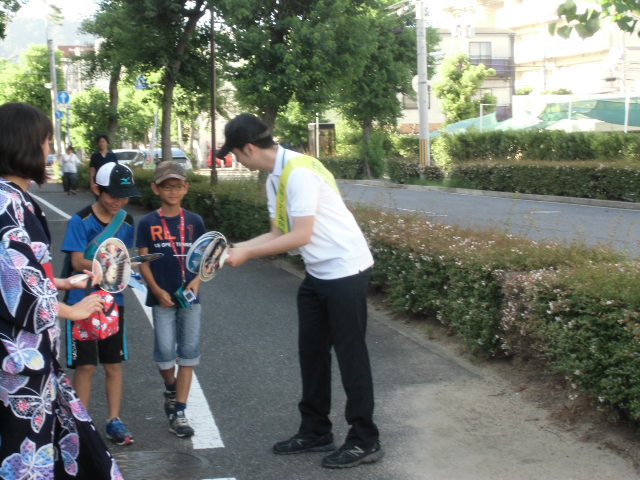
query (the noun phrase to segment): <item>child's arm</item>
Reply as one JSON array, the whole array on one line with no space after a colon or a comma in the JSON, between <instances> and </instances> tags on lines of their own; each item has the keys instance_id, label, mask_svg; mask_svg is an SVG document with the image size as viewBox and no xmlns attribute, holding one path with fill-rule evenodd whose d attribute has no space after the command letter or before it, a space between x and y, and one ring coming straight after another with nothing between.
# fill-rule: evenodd
<instances>
[{"instance_id":1,"label":"child's arm","mask_svg":"<svg viewBox=\"0 0 640 480\"><path fill-rule=\"evenodd\" d=\"M74 271L81 272L85 270L92 271L92 260L88 260L84 258L84 252L74 251L71 254L71 264Z\"/></svg>"},{"instance_id":2,"label":"child's arm","mask_svg":"<svg viewBox=\"0 0 640 480\"><path fill-rule=\"evenodd\" d=\"M163 289L157 284L150 267L149 262L146 262L141 264L139 268L142 276L146 283L149 290L154 296L161 306L166 307L170 307L175 305L171 297L171 294ZM149 251L147 247L140 247L138 250L139 255L146 255Z\"/></svg>"},{"instance_id":3,"label":"child's arm","mask_svg":"<svg viewBox=\"0 0 640 480\"><path fill-rule=\"evenodd\" d=\"M187 285L186 289L191 289L194 293L197 296L199 292L199 289L201 285L201 280L199 276L200 275L198 275L194 277L194 279Z\"/></svg>"}]
</instances>

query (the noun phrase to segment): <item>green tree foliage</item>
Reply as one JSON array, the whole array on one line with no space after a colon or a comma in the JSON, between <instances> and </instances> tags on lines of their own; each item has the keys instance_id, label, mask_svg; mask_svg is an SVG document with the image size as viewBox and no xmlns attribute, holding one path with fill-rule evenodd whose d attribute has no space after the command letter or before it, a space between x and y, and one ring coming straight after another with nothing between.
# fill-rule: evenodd
<instances>
[{"instance_id":1,"label":"green tree foliage","mask_svg":"<svg viewBox=\"0 0 640 480\"><path fill-rule=\"evenodd\" d=\"M304 150L307 144L309 132L308 131L308 125L311 119L315 118L317 112L305 111L300 103L293 97L286 107L278 116L275 128L274 133L280 140L280 142L300 151Z\"/></svg>"},{"instance_id":2,"label":"green tree foliage","mask_svg":"<svg viewBox=\"0 0 640 480\"><path fill-rule=\"evenodd\" d=\"M95 78L106 75L109 79L109 102L107 112L107 128L105 132L110 138L115 139L119 125L119 95L118 86L121 78L123 65L135 65L133 54L136 50L126 47L137 38L136 30L131 24L131 20L121 1L110 2L104 1L99 4L99 10L93 17L83 22L81 30L85 33L98 37L102 40L98 49L87 53L83 58L85 65L85 74L90 78Z\"/></svg>"},{"instance_id":3,"label":"green tree foliage","mask_svg":"<svg viewBox=\"0 0 640 480\"><path fill-rule=\"evenodd\" d=\"M393 125L402 112L402 107L398 95L412 93L411 80L416 71L416 33L412 15L401 17L391 14L381 8L372 8L366 16L369 24L366 30L368 36L365 40L369 48L362 74L341 84L336 107L348 120L358 125L362 130L363 138L362 155L366 176L377 176L382 173L382 168L372 169L372 164L381 164L383 155L379 141L377 147L372 144L372 133L375 126L383 127ZM427 43L433 51L439 42L439 37L433 29L429 29Z\"/></svg>"},{"instance_id":4,"label":"green tree foliage","mask_svg":"<svg viewBox=\"0 0 640 480\"><path fill-rule=\"evenodd\" d=\"M235 87L237 101L243 109L256 113L272 128L277 117L295 97L305 111L320 111L332 100L337 80L350 80L361 74L370 48L367 44L369 21L363 14L375 0L328 0L306 1L248 0L221 0L214 3L227 28L218 38L220 60L224 63L223 74Z\"/></svg>"},{"instance_id":5,"label":"green tree foliage","mask_svg":"<svg viewBox=\"0 0 640 480\"><path fill-rule=\"evenodd\" d=\"M71 106L72 110L71 117L71 124L72 128L71 137L76 148L83 148L91 151L95 149L95 140L98 135L106 133L108 128L108 119L109 99L107 93L98 89L93 89L74 95Z\"/></svg>"},{"instance_id":6,"label":"green tree foliage","mask_svg":"<svg viewBox=\"0 0 640 480\"><path fill-rule=\"evenodd\" d=\"M120 98L118 115L119 119L119 126L116 138L118 142L127 141L135 145L140 144L145 145L148 140L149 125L153 125L155 112L157 109L156 103L149 99L146 92L134 89L132 81L119 86Z\"/></svg>"},{"instance_id":7,"label":"green tree foliage","mask_svg":"<svg viewBox=\"0 0 640 480\"><path fill-rule=\"evenodd\" d=\"M51 94L50 85L51 79L49 53L47 47L43 45L31 45L21 56L19 65L15 66L5 61L0 79L3 101L25 102L38 107L50 116L52 111L51 106ZM61 69L57 67L58 90L64 89L64 76ZM61 51L56 51L56 64L61 65Z\"/></svg>"},{"instance_id":8,"label":"green tree foliage","mask_svg":"<svg viewBox=\"0 0 640 480\"><path fill-rule=\"evenodd\" d=\"M561 20L561 27L555 22L549 25L550 34L556 34L568 39L574 29L580 37L585 38L592 36L601 29L601 21L607 19L613 21L623 31L631 33L637 30L640 13L640 5L637 0L592 0L593 7L588 7L579 13L575 0L567 0L557 8L557 15Z\"/></svg>"},{"instance_id":9,"label":"green tree foliage","mask_svg":"<svg viewBox=\"0 0 640 480\"><path fill-rule=\"evenodd\" d=\"M168 157L171 144L171 129L174 94L177 84L192 92L196 87L201 92L209 77L207 27L198 25L207 10L207 2L203 0L169 0L109 1L103 0L96 15L85 26L85 30L105 39L95 60L98 69L111 72L112 82L119 82L122 64L135 75L157 71L162 71L162 77L158 83L162 93L162 147ZM111 115L118 104L112 100L117 93L111 88Z\"/></svg>"},{"instance_id":10,"label":"green tree foliage","mask_svg":"<svg viewBox=\"0 0 640 480\"><path fill-rule=\"evenodd\" d=\"M15 13L25 4L27 0L2 0L0 3L0 39L4 39L6 35L6 27L11 21Z\"/></svg>"},{"instance_id":11,"label":"green tree foliage","mask_svg":"<svg viewBox=\"0 0 640 480\"><path fill-rule=\"evenodd\" d=\"M444 61L441 68L442 79L434 85L434 94L441 100L442 108L447 124L454 123L461 120L478 116L480 109L480 104L496 104L496 96L486 93L479 98L477 96L480 89L486 78L495 75L495 70L482 64L475 66L471 64L468 56L464 54L458 54ZM484 108L485 113L491 112L494 108Z\"/></svg>"},{"instance_id":12,"label":"green tree foliage","mask_svg":"<svg viewBox=\"0 0 640 480\"><path fill-rule=\"evenodd\" d=\"M107 133L109 128L109 95L103 91L98 89L92 89L73 96L71 105L72 145L90 150L95 149L95 139L98 135ZM158 108L146 92L137 91L130 85L120 86L119 127L116 136L110 138L112 147L116 148L122 145L122 141L130 142L134 145L147 143L147 134L149 126L153 124L154 114Z\"/></svg>"}]
</instances>

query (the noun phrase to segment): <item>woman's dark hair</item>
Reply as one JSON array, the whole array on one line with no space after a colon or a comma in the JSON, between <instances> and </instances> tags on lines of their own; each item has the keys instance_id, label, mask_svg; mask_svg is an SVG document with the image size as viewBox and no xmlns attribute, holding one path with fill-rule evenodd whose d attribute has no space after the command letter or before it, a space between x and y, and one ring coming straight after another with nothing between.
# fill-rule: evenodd
<instances>
[{"instance_id":1,"label":"woman's dark hair","mask_svg":"<svg viewBox=\"0 0 640 480\"><path fill-rule=\"evenodd\" d=\"M46 180L46 160L41 146L53 136L53 128L51 120L38 108L27 104L17 102L0 105L0 175L12 175L32 180L39 184L43 184Z\"/></svg>"},{"instance_id":2,"label":"woman's dark hair","mask_svg":"<svg viewBox=\"0 0 640 480\"><path fill-rule=\"evenodd\" d=\"M96 144L99 143L100 139L105 139L108 145L110 142L108 136L104 134L97 136L96 139Z\"/></svg>"}]
</instances>

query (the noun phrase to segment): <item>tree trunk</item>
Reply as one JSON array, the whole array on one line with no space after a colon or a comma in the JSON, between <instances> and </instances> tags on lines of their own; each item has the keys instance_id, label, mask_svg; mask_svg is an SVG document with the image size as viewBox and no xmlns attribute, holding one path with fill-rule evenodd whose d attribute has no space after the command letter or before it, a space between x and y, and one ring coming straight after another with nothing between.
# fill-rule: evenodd
<instances>
[{"instance_id":1,"label":"tree trunk","mask_svg":"<svg viewBox=\"0 0 640 480\"><path fill-rule=\"evenodd\" d=\"M364 173L366 178L371 178L371 169L369 164L370 152L370 140L372 129L372 124L369 120L363 123L363 151L362 149L363 161Z\"/></svg>"},{"instance_id":2,"label":"tree trunk","mask_svg":"<svg viewBox=\"0 0 640 480\"><path fill-rule=\"evenodd\" d=\"M163 94L163 101L162 124L161 128L162 136L162 153L163 159L171 159L171 126L173 95L179 73L181 69L184 57L189 40L194 33L199 20L204 14L206 10L206 5L203 9L204 0L197 0L187 16L187 21L184 32L177 44L174 56L174 60L172 64L167 66L165 74L165 88Z\"/></svg>"},{"instance_id":3,"label":"tree trunk","mask_svg":"<svg viewBox=\"0 0 640 480\"><path fill-rule=\"evenodd\" d=\"M165 79L162 103L161 132L162 140L161 139L162 159L164 160L168 160L172 159L171 150L171 125L172 113L173 95L176 83L174 77L167 74L165 75Z\"/></svg>"},{"instance_id":4,"label":"tree trunk","mask_svg":"<svg viewBox=\"0 0 640 480\"><path fill-rule=\"evenodd\" d=\"M121 74L122 66L118 65L113 67L110 73L109 84L109 98L108 119L107 132L110 140L113 141L118 130L119 124L118 112L119 100L118 86Z\"/></svg>"},{"instance_id":5,"label":"tree trunk","mask_svg":"<svg viewBox=\"0 0 640 480\"><path fill-rule=\"evenodd\" d=\"M271 108L266 108L262 119L267 125L270 131L273 132L275 125L276 118L277 114L276 110Z\"/></svg>"}]
</instances>

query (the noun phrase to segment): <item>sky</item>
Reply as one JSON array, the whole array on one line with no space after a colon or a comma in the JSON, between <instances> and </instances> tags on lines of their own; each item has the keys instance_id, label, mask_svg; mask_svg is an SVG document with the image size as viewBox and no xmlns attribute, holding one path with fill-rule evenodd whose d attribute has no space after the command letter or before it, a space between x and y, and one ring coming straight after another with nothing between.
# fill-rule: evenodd
<instances>
[{"instance_id":1,"label":"sky","mask_svg":"<svg viewBox=\"0 0 640 480\"><path fill-rule=\"evenodd\" d=\"M54 4L62 8L63 15L67 18L77 20L83 19L94 13L97 7L96 1L92 0L31 0L18 12L17 16L22 17L42 17L43 13L48 9L42 7L46 4ZM442 14L440 10L433 7L434 5L429 5L429 10L432 24L438 23ZM440 4L449 5L453 3L468 2L468 0L443 0Z\"/></svg>"},{"instance_id":2,"label":"sky","mask_svg":"<svg viewBox=\"0 0 640 480\"><path fill-rule=\"evenodd\" d=\"M91 0L28 0L30 1L17 12L16 17L21 17L26 18L30 17L41 18L48 10L45 4L53 4L59 6L62 10L63 16L68 19L79 20L87 17L94 13L97 7L96 1Z\"/></svg>"}]
</instances>

